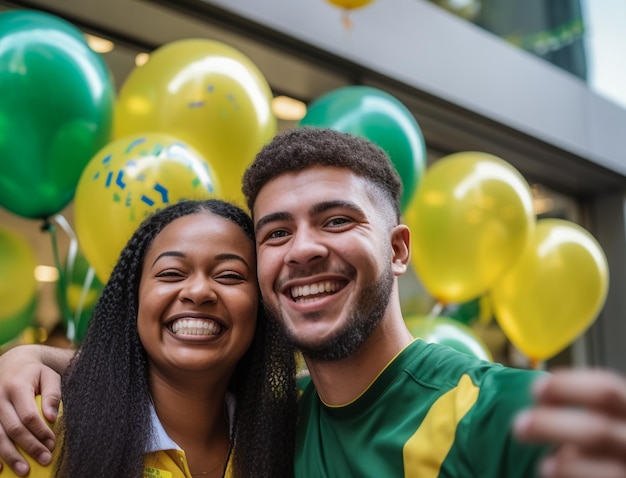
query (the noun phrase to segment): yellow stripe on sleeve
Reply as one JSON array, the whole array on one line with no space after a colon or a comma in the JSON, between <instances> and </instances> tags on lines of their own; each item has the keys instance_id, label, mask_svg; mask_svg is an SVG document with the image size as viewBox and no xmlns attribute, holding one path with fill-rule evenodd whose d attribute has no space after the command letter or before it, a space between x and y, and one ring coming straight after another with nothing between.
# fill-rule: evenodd
<instances>
[{"instance_id":1,"label":"yellow stripe on sleeve","mask_svg":"<svg viewBox=\"0 0 626 478\"><path fill-rule=\"evenodd\" d=\"M479 389L467 375L463 375L456 387L443 395L433 404L421 425L412 437L405 443L403 451L404 467L404 474L406 478L437 478L443 462L454 442L456 430L459 423L477 400Z\"/></svg>"}]
</instances>

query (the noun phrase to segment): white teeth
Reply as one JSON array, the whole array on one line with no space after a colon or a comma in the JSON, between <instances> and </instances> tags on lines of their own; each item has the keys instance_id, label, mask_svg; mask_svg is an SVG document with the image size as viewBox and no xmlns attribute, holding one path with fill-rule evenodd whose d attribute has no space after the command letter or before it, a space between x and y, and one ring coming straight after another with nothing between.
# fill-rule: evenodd
<instances>
[{"instance_id":1,"label":"white teeth","mask_svg":"<svg viewBox=\"0 0 626 478\"><path fill-rule=\"evenodd\" d=\"M324 281L317 283L308 285L292 287L291 294L292 298L296 299L301 298L299 299L307 298L311 296L325 293L329 293L337 291L340 287L339 283L332 281Z\"/></svg>"},{"instance_id":2,"label":"white teeth","mask_svg":"<svg viewBox=\"0 0 626 478\"><path fill-rule=\"evenodd\" d=\"M205 336L218 334L221 330L221 327L217 322L199 319L178 319L171 325L171 329L175 334L184 335L200 335Z\"/></svg>"}]
</instances>

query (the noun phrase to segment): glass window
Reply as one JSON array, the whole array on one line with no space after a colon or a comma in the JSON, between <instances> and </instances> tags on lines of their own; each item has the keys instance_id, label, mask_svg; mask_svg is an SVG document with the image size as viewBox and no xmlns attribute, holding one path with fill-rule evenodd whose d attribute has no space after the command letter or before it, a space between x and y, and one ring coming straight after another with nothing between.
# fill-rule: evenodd
<instances>
[{"instance_id":1,"label":"glass window","mask_svg":"<svg viewBox=\"0 0 626 478\"><path fill-rule=\"evenodd\" d=\"M593 91L626 108L626 91L623 87L626 75L626 57L622 54L626 44L626 31L623 27L623 20L626 16L626 0L595 1L591 0L430 0L431 2L464 19L500 37L507 42L533 54L586 81Z\"/></svg>"}]
</instances>

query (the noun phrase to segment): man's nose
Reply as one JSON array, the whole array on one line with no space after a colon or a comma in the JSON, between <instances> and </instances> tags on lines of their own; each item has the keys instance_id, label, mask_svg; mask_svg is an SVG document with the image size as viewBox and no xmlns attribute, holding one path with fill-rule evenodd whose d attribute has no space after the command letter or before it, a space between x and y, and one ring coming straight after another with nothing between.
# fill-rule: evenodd
<instances>
[{"instance_id":1,"label":"man's nose","mask_svg":"<svg viewBox=\"0 0 626 478\"><path fill-rule=\"evenodd\" d=\"M299 230L293 234L289 245L289 249L285 257L286 264L306 264L320 258L326 257L328 253L328 249L317 233L309 229Z\"/></svg>"}]
</instances>

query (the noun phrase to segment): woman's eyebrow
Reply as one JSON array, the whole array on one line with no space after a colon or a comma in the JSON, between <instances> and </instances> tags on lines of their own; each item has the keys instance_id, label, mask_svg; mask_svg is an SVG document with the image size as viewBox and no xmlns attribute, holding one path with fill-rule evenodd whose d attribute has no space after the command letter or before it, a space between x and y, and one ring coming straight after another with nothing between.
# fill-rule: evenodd
<instances>
[{"instance_id":1,"label":"woman's eyebrow","mask_svg":"<svg viewBox=\"0 0 626 478\"><path fill-rule=\"evenodd\" d=\"M166 251L158 255L157 258L153 261L152 266L159 260L163 257L170 256L177 257L181 257L181 258L185 257L185 254L179 251Z\"/></svg>"}]
</instances>

